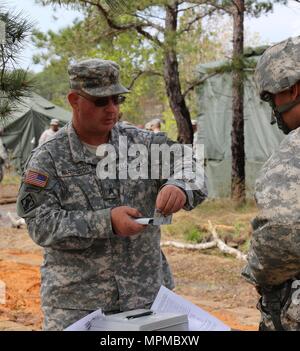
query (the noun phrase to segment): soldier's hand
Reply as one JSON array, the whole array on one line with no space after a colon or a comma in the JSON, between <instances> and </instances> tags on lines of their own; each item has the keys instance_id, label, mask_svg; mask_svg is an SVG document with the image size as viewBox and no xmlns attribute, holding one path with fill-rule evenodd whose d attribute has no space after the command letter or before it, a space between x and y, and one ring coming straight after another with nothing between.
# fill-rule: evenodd
<instances>
[{"instance_id":1,"label":"soldier's hand","mask_svg":"<svg viewBox=\"0 0 300 351\"><path fill-rule=\"evenodd\" d=\"M121 207L116 207L111 210L111 219L112 227L115 233L120 236L125 237L137 234L143 230L147 226L136 223L133 219L143 216L138 210L127 206L119 206Z\"/></svg>"},{"instance_id":2,"label":"soldier's hand","mask_svg":"<svg viewBox=\"0 0 300 351\"><path fill-rule=\"evenodd\" d=\"M176 212L183 208L185 204L187 199L185 194L184 191L177 187L172 185L165 185L159 193L156 200L156 208L162 212L165 216Z\"/></svg>"}]
</instances>

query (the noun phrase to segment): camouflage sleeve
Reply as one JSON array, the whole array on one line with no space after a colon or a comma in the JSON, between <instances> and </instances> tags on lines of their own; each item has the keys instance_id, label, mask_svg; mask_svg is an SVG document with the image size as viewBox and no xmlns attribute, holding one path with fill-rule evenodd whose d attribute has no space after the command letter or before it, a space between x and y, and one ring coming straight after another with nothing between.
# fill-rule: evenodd
<instances>
[{"instance_id":1,"label":"camouflage sleeve","mask_svg":"<svg viewBox=\"0 0 300 351\"><path fill-rule=\"evenodd\" d=\"M47 151L38 149L29 162L23 175L21 186L19 192L17 203L17 212L19 216L24 218L27 224L29 233L34 242L41 246L64 250L83 249L90 247L93 243L95 239L107 238L113 234L111 226L110 209L96 210L98 211L75 209L77 210L65 210L62 206L59 200L62 191L60 183L55 175L54 167L50 156Z\"/></svg>"},{"instance_id":2,"label":"camouflage sleeve","mask_svg":"<svg viewBox=\"0 0 300 351\"><path fill-rule=\"evenodd\" d=\"M295 225L281 224L272 224L258 218L253 221L253 233L250 248L247 259L248 263L243 273L244 277L257 285L262 286L278 285L300 274L300 223Z\"/></svg>"},{"instance_id":3,"label":"camouflage sleeve","mask_svg":"<svg viewBox=\"0 0 300 351\"><path fill-rule=\"evenodd\" d=\"M161 184L161 188L167 185L173 185L182 189L185 193L187 197L187 201L184 207L185 210L191 210L204 201L207 196L206 178L204 171L204 166L200 159L196 159L194 156L192 147L188 145L179 144L167 138L164 133L157 133L152 136L151 144L158 144L160 147L164 145L170 148L173 152L171 153L170 172L170 177L167 179L162 179ZM159 160L159 168L164 171L164 167L167 163L164 162L163 155ZM164 152L162 148L162 156ZM166 169L167 173L168 169Z\"/></svg>"},{"instance_id":4,"label":"camouflage sleeve","mask_svg":"<svg viewBox=\"0 0 300 351\"><path fill-rule=\"evenodd\" d=\"M300 160L299 156L300 146L299 131L288 134L290 135L283 141L278 152L274 153L264 166L256 183L256 191L255 195L259 213L252 223L253 231L250 249L248 255L248 264L244 271L243 275L248 279L253 281L260 286L277 285L300 274L300 170Z\"/></svg>"}]
</instances>

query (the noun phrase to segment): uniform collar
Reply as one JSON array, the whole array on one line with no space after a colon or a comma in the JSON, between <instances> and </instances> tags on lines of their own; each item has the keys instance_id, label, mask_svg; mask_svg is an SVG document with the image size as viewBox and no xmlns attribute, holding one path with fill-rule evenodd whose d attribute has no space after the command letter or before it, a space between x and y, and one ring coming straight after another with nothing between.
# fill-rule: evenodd
<instances>
[{"instance_id":1,"label":"uniform collar","mask_svg":"<svg viewBox=\"0 0 300 351\"><path fill-rule=\"evenodd\" d=\"M67 130L70 147L71 152L73 160L76 163L83 162L96 165L99 161L98 157L93 155L84 147L79 138L71 122L68 125ZM110 140L109 138L109 143L115 146L116 147L118 147L118 137L119 135L117 123L111 131Z\"/></svg>"}]
</instances>

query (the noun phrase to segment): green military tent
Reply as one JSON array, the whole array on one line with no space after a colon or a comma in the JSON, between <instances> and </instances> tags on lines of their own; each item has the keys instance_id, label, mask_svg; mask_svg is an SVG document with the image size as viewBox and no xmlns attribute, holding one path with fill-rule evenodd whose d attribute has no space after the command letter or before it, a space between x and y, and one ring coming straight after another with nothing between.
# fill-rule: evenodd
<instances>
[{"instance_id":1,"label":"green military tent","mask_svg":"<svg viewBox=\"0 0 300 351\"><path fill-rule=\"evenodd\" d=\"M20 173L30 153L38 144L38 140L43 131L49 128L49 124L51 119L55 118L59 120L62 126L71 120L71 113L57 106L35 93L32 93L30 97L24 98L21 103L18 104L16 111L5 121L4 128L4 134L2 138L5 145L10 155L12 163L13 163L18 173Z\"/></svg>"},{"instance_id":2,"label":"green military tent","mask_svg":"<svg viewBox=\"0 0 300 351\"><path fill-rule=\"evenodd\" d=\"M204 150L206 162L206 171L208 178L208 187L209 197L217 198L230 196L231 182L231 141L232 119L232 82L231 73L221 68L224 67L224 62L219 61L201 65L197 67L198 74L204 81L197 91L200 112L198 120L198 125L197 142L204 145ZM284 134L278 129L277 125L270 126L271 109L267 103L261 101L258 96L253 75L254 69L248 68L245 76L244 87L244 125L246 164L246 186L247 196L251 197L253 193L255 181L263 164L270 156L284 137ZM253 60L253 66L262 52L262 49L246 51L246 55ZM216 71L221 73L213 74L211 73Z\"/></svg>"}]
</instances>

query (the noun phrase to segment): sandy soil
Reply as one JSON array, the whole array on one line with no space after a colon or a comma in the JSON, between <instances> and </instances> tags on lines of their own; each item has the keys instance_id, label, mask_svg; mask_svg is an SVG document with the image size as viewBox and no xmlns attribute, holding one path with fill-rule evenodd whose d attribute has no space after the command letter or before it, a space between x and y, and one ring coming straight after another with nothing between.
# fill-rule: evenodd
<instances>
[{"instance_id":1,"label":"sandy soil","mask_svg":"<svg viewBox=\"0 0 300 351\"><path fill-rule=\"evenodd\" d=\"M163 248L175 275L176 288L175 292L211 313L233 328L243 330L257 330L259 314L255 307L256 301L256 291L240 278L241 263L234 259L170 248ZM42 261L42 251L31 242L26 230L0 228L0 237L7 239L1 242L0 255L0 279L6 283L6 303L0 306L0 330L40 330L42 321L42 314L40 308L40 300L39 296L40 280L39 266ZM10 246L5 248L4 241Z\"/></svg>"},{"instance_id":2,"label":"sandy soil","mask_svg":"<svg viewBox=\"0 0 300 351\"><path fill-rule=\"evenodd\" d=\"M247 330L257 330L259 314L255 307L257 298L255 290L240 277L240 271L243 265L240 261L229 257L225 257L211 250L203 253L172 248L163 248L175 275L176 288L175 292L209 312L234 329ZM26 229L19 229L11 228L6 214L8 210L15 214L15 205L0 205L0 278L6 285L6 300L4 304L0 304L0 330L41 330L42 314L40 308L40 299L39 295L40 283L39 265L42 261L42 250L31 241ZM5 189L0 189L0 197L7 194L11 195L18 190L16 185Z\"/></svg>"}]
</instances>

